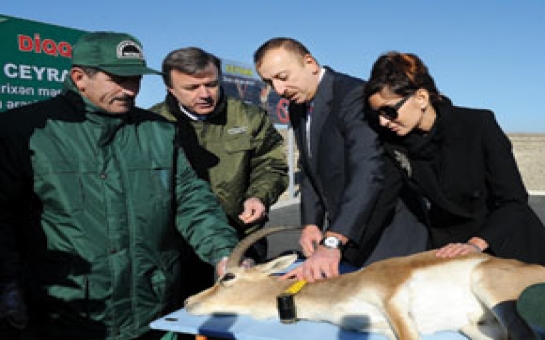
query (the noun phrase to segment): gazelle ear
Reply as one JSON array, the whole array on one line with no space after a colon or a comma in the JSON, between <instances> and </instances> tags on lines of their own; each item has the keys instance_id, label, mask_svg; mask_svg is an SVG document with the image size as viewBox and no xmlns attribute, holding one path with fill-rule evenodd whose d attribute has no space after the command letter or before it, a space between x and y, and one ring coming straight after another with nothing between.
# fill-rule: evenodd
<instances>
[{"instance_id":1,"label":"gazelle ear","mask_svg":"<svg viewBox=\"0 0 545 340\"><path fill-rule=\"evenodd\" d=\"M298 257L297 254L289 254L275 259L263 264L257 266L254 268L260 272L271 273L277 273L282 271L287 268L296 261Z\"/></svg>"}]
</instances>

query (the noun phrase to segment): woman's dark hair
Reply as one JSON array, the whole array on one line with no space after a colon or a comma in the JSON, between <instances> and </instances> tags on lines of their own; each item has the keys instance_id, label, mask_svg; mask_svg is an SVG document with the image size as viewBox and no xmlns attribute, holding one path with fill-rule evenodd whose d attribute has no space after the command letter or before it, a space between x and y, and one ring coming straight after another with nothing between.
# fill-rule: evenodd
<instances>
[{"instance_id":1,"label":"woman's dark hair","mask_svg":"<svg viewBox=\"0 0 545 340\"><path fill-rule=\"evenodd\" d=\"M419 57L413 54L392 51L380 56L375 62L372 68L370 77L366 85L364 94L366 99L385 88L387 88L394 93L402 96L406 96L415 92L419 89L425 89L429 92L432 105L441 100L441 95L438 90L432 77L429 73L426 66Z\"/></svg>"}]
</instances>

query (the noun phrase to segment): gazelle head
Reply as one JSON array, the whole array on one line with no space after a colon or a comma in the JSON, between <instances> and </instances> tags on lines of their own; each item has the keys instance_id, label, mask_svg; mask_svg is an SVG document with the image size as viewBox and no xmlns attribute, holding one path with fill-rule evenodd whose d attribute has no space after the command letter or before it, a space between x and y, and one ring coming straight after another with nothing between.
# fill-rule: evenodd
<instances>
[{"instance_id":1,"label":"gazelle head","mask_svg":"<svg viewBox=\"0 0 545 340\"><path fill-rule=\"evenodd\" d=\"M300 227L288 226L280 226L261 229L242 240L233 251L227 262L225 274L218 279L214 286L202 292L187 298L185 306L186 310L193 314L251 314L257 317L264 317L276 315L276 303L275 296L291 284L291 281L279 281L274 274L284 271L297 260L297 254L286 255L262 264L249 268L240 267L243 255L250 246L258 240L270 234L288 230L300 229Z\"/></svg>"}]
</instances>

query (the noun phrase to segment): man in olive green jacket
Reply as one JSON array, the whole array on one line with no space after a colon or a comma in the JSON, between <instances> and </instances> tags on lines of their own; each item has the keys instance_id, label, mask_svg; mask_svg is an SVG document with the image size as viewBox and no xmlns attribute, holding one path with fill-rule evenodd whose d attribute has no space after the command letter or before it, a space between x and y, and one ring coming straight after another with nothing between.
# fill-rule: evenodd
<instances>
[{"instance_id":1,"label":"man in olive green jacket","mask_svg":"<svg viewBox=\"0 0 545 340\"><path fill-rule=\"evenodd\" d=\"M175 125L156 114L133 106L142 75L156 72L146 67L140 43L131 35L108 32L94 32L83 35L74 46L72 64L63 93L54 98L0 114L0 339L19 339L19 332L26 339L61 339L96 340L157 339L163 335L149 330L149 323L167 313L182 307L181 291L188 278L199 273L189 272L180 261L185 255L185 244L189 244L201 259L213 265L229 254L238 240L208 184L197 177L180 149L175 147Z\"/></svg>"},{"instance_id":2,"label":"man in olive green jacket","mask_svg":"<svg viewBox=\"0 0 545 340\"><path fill-rule=\"evenodd\" d=\"M179 128L179 140L198 175L209 182L226 213L232 226L236 228L240 238L262 227L267 220L267 212L271 206L285 190L288 183L287 166L283 149L283 140L264 111L256 106L248 105L239 100L227 97L220 86L221 68L220 60L215 56L198 48L191 47L176 50L169 53L163 62L163 78L168 90L165 101L151 108L152 111L159 113L170 120L176 121ZM266 257L266 246L257 246L247 255L258 261L263 261Z\"/></svg>"}]
</instances>

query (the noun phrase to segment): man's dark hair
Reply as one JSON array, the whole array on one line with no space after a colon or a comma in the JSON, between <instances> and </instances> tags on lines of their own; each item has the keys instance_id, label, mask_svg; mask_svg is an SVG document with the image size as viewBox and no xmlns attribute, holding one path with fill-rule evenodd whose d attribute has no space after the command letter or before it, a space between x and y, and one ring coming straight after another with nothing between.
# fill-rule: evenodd
<instances>
[{"instance_id":1,"label":"man's dark hair","mask_svg":"<svg viewBox=\"0 0 545 340\"><path fill-rule=\"evenodd\" d=\"M254 56L254 63L256 67L259 67L266 53L271 50L279 48L282 48L286 50L302 57L310 53L308 49L300 42L292 38L282 37L277 37L271 39L267 41L263 44L255 51Z\"/></svg>"},{"instance_id":2,"label":"man's dark hair","mask_svg":"<svg viewBox=\"0 0 545 340\"><path fill-rule=\"evenodd\" d=\"M221 76L221 60L214 55L196 47L188 47L175 50L169 53L165 58L162 64L162 74L164 82L167 87L172 87L171 71L176 70L186 74L193 75L202 72L211 63L217 67L219 76Z\"/></svg>"},{"instance_id":3,"label":"man's dark hair","mask_svg":"<svg viewBox=\"0 0 545 340\"><path fill-rule=\"evenodd\" d=\"M92 77L99 72L101 72L101 70L99 68L91 66L74 65L71 67L76 67L81 69L86 74L90 77Z\"/></svg>"}]
</instances>

